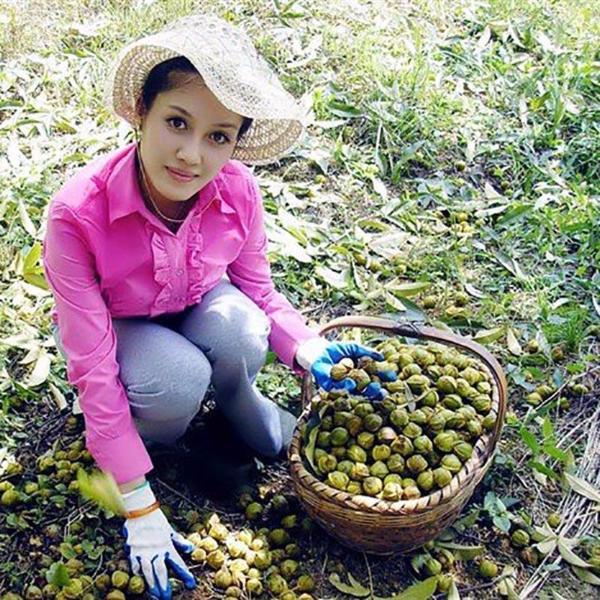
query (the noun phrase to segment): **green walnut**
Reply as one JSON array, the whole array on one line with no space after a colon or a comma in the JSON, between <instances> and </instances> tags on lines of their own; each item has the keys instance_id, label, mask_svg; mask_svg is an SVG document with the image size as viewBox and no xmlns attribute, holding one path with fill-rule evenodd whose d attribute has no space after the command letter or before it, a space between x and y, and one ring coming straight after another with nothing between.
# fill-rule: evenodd
<instances>
[{"instance_id":1,"label":"green walnut","mask_svg":"<svg viewBox=\"0 0 600 600\"><path fill-rule=\"evenodd\" d=\"M462 464L460 460L456 455L452 454L447 454L442 458L441 462L441 466L445 468L454 474L459 472L462 467Z\"/></svg>"},{"instance_id":2,"label":"green walnut","mask_svg":"<svg viewBox=\"0 0 600 600\"><path fill-rule=\"evenodd\" d=\"M257 502L252 502L245 508L245 515L248 520L252 521L257 520L262 516L263 508L261 504Z\"/></svg>"},{"instance_id":3,"label":"green walnut","mask_svg":"<svg viewBox=\"0 0 600 600\"><path fill-rule=\"evenodd\" d=\"M485 394L491 394L492 390L493 389L491 384L487 381L482 381L478 383L475 386L478 392Z\"/></svg>"},{"instance_id":4,"label":"green walnut","mask_svg":"<svg viewBox=\"0 0 600 600\"><path fill-rule=\"evenodd\" d=\"M107 591L110 586L110 575L106 573L101 573L103 574L98 575L94 581L94 586L100 591Z\"/></svg>"},{"instance_id":5,"label":"green walnut","mask_svg":"<svg viewBox=\"0 0 600 600\"><path fill-rule=\"evenodd\" d=\"M439 560L434 558L430 558L425 561L424 565L424 569L428 576L434 576L440 574L442 570L442 565Z\"/></svg>"},{"instance_id":6,"label":"green walnut","mask_svg":"<svg viewBox=\"0 0 600 600\"><path fill-rule=\"evenodd\" d=\"M316 446L320 448L327 449L331 446L330 440L331 432L327 431L319 431L316 442Z\"/></svg>"},{"instance_id":7,"label":"green walnut","mask_svg":"<svg viewBox=\"0 0 600 600\"><path fill-rule=\"evenodd\" d=\"M219 543L213 538L209 536L205 536L207 537L202 538L198 546L203 549L207 552L211 552L219 548Z\"/></svg>"},{"instance_id":8,"label":"green walnut","mask_svg":"<svg viewBox=\"0 0 600 600\"><path fill-rule=\"evenodd\" d=\"M345 378L349 372L349 369L344 365L339 363L333 365L330 372L330 375L333 380L339 381Z\"/></svg>"},{"instance_id":9,"label":"green walnut","mask_svg":"<svg viewBox=\"0 0 600 600\"><path fill-rule=\"evenodd\" d=\"M483 425L478 419L472 419L467 422L466 427L467 431L473 440L474 439L479 438L483 432Z\"/></svg>"},{"instance_id":10,"label":"green walnut","mask_svg":"<svg viewBox=\"0 0 600 600\"><path fill-rule=\"evenodd\" d=\"M356 444L349 447L346 454L348 459L354 462L359 463L367 463L367 454L364 448Z\"/></svg>"},{"instance_id":11,"label":"green walnut","mask_svg":"<svg viewBox=\"0 0 600 600\"><path fill-rule=\"evenodd\" d=\"M434 432L442 432L446 425L446 418L441 412L433 414L429 419L428 424L429 429Z\"/></svg>"},{"instance_id":12,"label":"green walnut","mask_svg":"<svg viewBox=\"0 0 600 600\"><path fill-rule=\"evenodd\" d=\"M268 540L271 546L277 547L281 547L286 545L290 540L290 536L288 532L284 529L280 528L275 528L269 532L268 536Z\"/></svg>"},{"instance_id":13,"label":"green walnut","mask_svg":"<svg viewBox=\"0 0 600 600\"><path fill-rule=\"evenodd\" d=\"M349 433L345 428L341 427L336 427L331 431L330 438L330 442L332 446L344 446L347 442L349 438Z\"/></svg>"},{"instance_id":14,"label":"green walnut","mask_svg":"<svg viewBox=\"0 0 600 600\"><path fill-rule=\"evenodd\" d=\"M281 575L277 574L272 574L267 577L266 584L268 589L272 594L276 595L280 595L287 590L287 583Z\"/></svg>"},{"instance_id":15,"label":"green walnut","mask_svg":"<svg viewBox=\"0 0 600 600\"><path fill-rule=\"evenodd\" d=\"M391 448L387 445L381 444L373 447L371 454L372 458L376 461L384 461L388 459L391 455Z\"/></svg>"},{"instance_id":16,"label":"green walnut","mask_svg":"<svg viewBox=\"0 0 600 600\"><path fill-rule=\"evenodd\" d=\"M481 576L487 579L491 579L497 576L498 572L498 566L494 563L487 559L485 559L480 562L479 567L479 572Z\"/></svg>"},{"instance_id":17,"label":"green walnut","mask_svg":"<svg viewBox=\"0 0 600 600\"><path fill-rule=\"evenodd\" d=\"M114 589L116 590L111 590L106 596L106 600L126 600L126 596L125 595L122 591L118 590ZM64 589L63 592L64 594Z\"/></svg>"},{"instance_id":18,"label":"green walnut","mask_svg":"<svg viewBox=\"0 0 600 600\"><path fill-rule=\"evenodd\" d=\"M433 487L434 483L434 479L433 472L429 469L428 469L418 474L417 479L417 484L420 490L426 492L430 491Z\"/></svg>"},{"instance_id":19,"label":"green walnut","mask_svg":"<svg viewBox=\"0 0 600 600\"><path fill-rule=\"evenodd\" d=\"M301 592L312 592L315 588L315 583L313 579L310 575L305 574L298 577L296 584L296 589Z\"/></svg>"},{"instance_id":20,"label":"green walnut","mask_svg":"<svg viewBox=\"0 0 600 600\"><path fill-rule=\"evenodd\" d=\"M477 412L484 415L490 412L492 404L491 399L487 396L482 394L473 399L472 402L473 407L477 410Z\"/></svg>"},{"instance_id":21,"label":"green walnut","mask_svg":"<svg viewBox=\"0 0 600 600\"><path fill-rule=\"evenodd\" d=\"M298 562L294 560L290 559L285 559L287 560L283 560L279 566L281 575L287 579L288 579L294 575L298 569Z\"/></svg>"},{"instance_id":22,"label":"green walnut","mask_svg":"<svg viewBox=\"0 0 600 600\"><path fill-rule=\"evenodd\" d=\"M381 492L383 488L382 480L376 477L370 476L365 479L362 484L365 493L370 496L375 496Z\"/></svg>"},{"instance_id":23,"label":"green walnut","mask_svg":"<svg viewBox=\"0 0 600 600\"><path fill-rule=\"evenodd\" d=\"M249 593L253 595L260 596L263 592L263 586L259 578L251 578L246 581L246 589Z\"/></svg>"},{"instance_id":24,"label":"green walnut","mask_svg":"<svg viewBox=\"0 0 600 600\"><path fill-rule=\"evenodd\" d=\"M415 375L421 375L422 371L421 367L417 363L412 363L402 368L401 375L401 379L407 379Z\"/></svg>"},{"instance_id":25,"label":"green walnut","mask_svg":"<svg viewBox=\"0 0 600 600\"><path fill-rule=\"evenodd\" d=\"M392 501L397 501L402 498L403 490L401 484L392 482L389 482L384 484L382 492L382 496L385 500Z\"/></svg>"},{"instance_id":26,"label":"green walnut","mask_svg":"<svg viewBox=\"0 0 600 600\"><path fill-rule=\"evenodd\" d=\"M321 473L327 473L335 471L337 467L338 462L336 458L331 454L327 454L326 456L320 457L317 463L318 468Z\"/></svg>"},{"instance_id":27,"label":"green walnut","mask_svg":"<svg viewBox=\"0 0 600 600\"><path fill-rule=\"evenodd\" d=\"M436 385L439 391L443 392L445 394L454 394L457 389L457 382L455 378L447 375L443 375L437 380Z\"/></svg>"},{"instance_id":28,"label":"green walnut","mask_svg":"<svg viewBox=\"0 0 600 600\"><path fill-rule=\"evenodd\" d=\"M428 417L426 413L421 409L417 409L409 414L409 421L415 423L421 426L425 425L428 421Z\"/></svg>"},{"instance_id":29,"label":"green walnut","mask_svg":"<svg viewBox=\"0 0 600 600\"><path fill-rule=\"evenodd\" d=\"M364 463L355 463L351 472L350 477L354 480L363 480L370 476L370 471L368 466Z\"/></svg>"},{"instance_id":30,"label":"green walnut","mask_svg":"<svg viewBox=\"0 0 600 600\"><path fill-rule=\"evenodd\" d=\"M354 414L359 417L363 418L370 414L374 413L374 409L373 405L369 402L360 402L354 409Z\"/></svg>"},{"instance_id":31,"label":"green walnut","mask_svg":"<svg viewBox=\"0 0 600 600\"><path fill-rule=\"evenodd\" d=\"M144 593L145 589L145 582L143 576L135 575L130 578L127 589L128 594L137 595Z\"/></svg>"},{"instance_id":32,"label":"green walnut","mask_svg":"<svg viewBox=\"0 0 600 600\"><path fill-rule=\"evenodd\" d=\"M409 417L408 413L405 409L401 408L397 408L392 411L389 416L390 422L399 430L406 426L409 422Z\"/></svg>"},{"instance_id":33,"label":"green walnut","mask_svg":"<svg viewBox=\"0 0 600 600\"><path fill-rule=\"evenodd\" d=\"M463 406L463 401L461 397L457 394L448 394L443 398L442 403L444 407L450 410L456 410Z\"/></svg>"},{"instance_id":34,"label":"green walnut","mask_svg":"<svg viewBox=\"0 0 600 600\"><path fill-rule=\"evenodd\" d=\"M356 440L358 445L364 449L368 450L372 448L375 443L376 438L373 433L367 431L363 431L358 435Z\"/></svg>"},{"instance_id":35,"label":"green walnut","mask_svg":"<svg viewBox=\"0 0 600 600\"><path fill-rule=\"evenodd\" d=\"M395 439L391 444L391 448L393 452L397 453L404 457L410 456L414 451L414 446L410 438L404 435L398 435Z\"/></svg>"},{"instance_id":36,"label":"green walnut","mask_svg":"<svg viewBox=\"0 0 600 600\"><path fill-rule=\"evenodd\" d=\"M527 403L533 406L536 406L540 404L543 400L540 394L536 392L531 392L533 393L528 394L525 399Z\"/></svg>"},{"instance_id":37,"label":"green walnut","mask_svg":"<svg viewBox=\"0 0 600 600\"><path fill-rule=\"evenodd\" d=\"M221 568L224 564L226 559L225 554L219 549L218 549L211 552L207 555L206 562L212 569L217 570Z\"/></svg>"},{"instance_id":38,"label":"green walnut","mask_svg":"<svg viewBox=\"0 0 600 600\"><path fill-rule=\"evenodd\" d=\"M350 417L355 415L350 412L341 410L334 413L332 420L332 425L335 427L345 427L345 424ZM333 445L333 440L332 443Z\"/></svg>"},{"instance_id":39,"label":"green walnut","mask_svg":"<svg viewBox=\"0 0 600 600\"><path fill-rule=\"evenodd\" d=\"M344 425L350 435L354 437L362 431L363 427L363 423L361 418L355 415L351 415L346 421Z\"/></svg>"},{"instance_id":40,"label":"green walnut","mask_svg":"<svg viewBox=\"0 0 600 600\"><path fill-rule=\"evenodd\" d=\"M446 421L446 427L452 430L461 429L465 426L467 421L465 415L458 412L454 412Z\"/></svg>"},{"instance_id":41,"label":"green walnut","mask_svg":"<svg viewBox=\"0 0 600 600\"><path fill-rule=\"evenodd\" d=\"M394 440L397 434L393 428L388 426L382 426L377 432L376 436L378 441L383 442L389 444Z\"/></svg>"},{"instance_id":42,"label":"green walnut","mask_svg":"<svg viewBox=\"0 0 600 600\"><path fill-rule=\"evenodd\" d=\"M425 454L433 450L433 444L430 438L424 435L415 438L413 443L415 451L422 454Z\"/></svg>"},{"instance_id":43,"label":"green walnut","mask_svg":"<svg viewBox=\"0 0 600 600\"><path fill-rule=\"evenodd\" d=\"M34 585L27 586L25 593L25 600L43 600L43 595L42 590L38 587Z\"/></svg>"},{"instance_id":44,"label":"green walnut","mask_svg":"<svg viewBox=\"0 0 600 600\"><path fill-rule=\"evenodd\" d=\"M447 469L443 467L439 467L433 470L433 476L435 484L440 488L444 487L449 484L453 476L451 472Z\"/></svg>"},{"instance_id":45,"label":"green walnut","mask_svg":"<svg viewBox=\"0 0 600 600\"><path fill-rule=\"evenodd\" d=\"M327 483L332 487L339 490L345 490L350 480L348 475L339 471L334 471L327 474Z\"/></svg>"},{"instance_id":46,"label":"green walnut","mask_svg":"<svg viewBox=\"0 0 600 600\"><path fill-rule=\"evenodd\" d=\"M413 455L406 460L406 466L411 473L417 474L427 469L429 465L427 461L423 456L419 455Z\"/></svg>"},{"instance_id":47,"label":"green walnut","mask_svg":"<svg viewBox=\"0 0 600 600\"><path fill-rule=\"evenodd\" d=\"M192 552L190 556L192 561L198 563L204 562L206 560L207 556L207 551L202 548L195 548Z\"/></svg>"},{"instance_id":48,"label":"green walnut","mask_svg":"<svg viewBox=\"0 0 600 600\"><path fill-rule=\"evenodd\" d=\"M405 500L412 500L417 499L421 497L421 492L416 485L410 485L403 488L403 495Z\"/></svg>"},{"instance_id":49,"label":"green walnut","mask_svg":"<svg viewBox=\"0 0 600 600\"><path fill-rule=\"evenodd\" d=\"M429 380L426 376L422 375L415 374L410 376L406 381L409 386L413 392L420 393L424 391L429 385Z\"/></svg>"},{"instance_id":50,"label":"green walnut","mask_svg":"<svg viewBox=\"0 0 600 600\"><path fill-rule=\"evenodd\" d=\"M385 462L381 461L376 461L369 467L370 475L376 477L383 479L389 472L389 470Z\"/></svg>"},{"instance_id":51,"label":"green walnut","mask_svg":"<svg viewBox=\"0 0 600 600\"><path fill-rule=\"evenodd\" d=\"M496 416L493 414L488 414L483 418L482 423L483 428L487 431L492 431L495 425L496 421Z\"/></svg>"},{"instance_id":52,"label":"green walnut","mask_svg":"<svg viewBox=\"0 0 600 600\"><path fill-rule=\"evenodd\" d=\"M362 485L357 481L350 481L346 489L346 492L351 495L359 495L363 493Z\"/></svg>"},{"instance_id":53,"label":"green walnut","mask_svg":"<svg viewBox=\"0 0 600 600\"><path fill-rule=\"evenodd\" d=\"M443 452L450 452L455 444L456 440L455 436L449 432L443 432L436 435L433 441L433 445L438 449Z\"/></svg>"},{"instance_id":54,"label":"green walnut","mask_svg":"<svg viewBox=\"0 0 600 600\"><path fill-rule=\"evenodd\" d=\"M516 529L511 536L511 540L512 544L516 547L523 547L527 546L530 542L530 536L525 530L521 529Z\"/></svg>"},{"instance_id":55,"label":"green walnut","mask_svg":"<svg viewBox=\"0 0 600 600\"><path fill-rule=\"evenodd\" d=\"M521 551L520 555L523 561L532 566L538 566L540 558L539 554L535 548L531 547L526 547Z\"/></svg>"},{"instance_id":56,"label":"green walnut","mask_svg":"<svg viewBox=\"0 0 600 600\"><path fill-rule=\"evenodd\" d=\"M417 423L411 422L402 430L403 435L411 439L414 439L422 435L422 428Z\"/></svg>"},{"instance_id":57,"label":"green walnut","mask_svg":"<svg viewBox=\"0 0 600 600\"><path fill-rule=\"evenodd\" d=\"M18 491L14 489L6 489L2 494L0 498L0 504L7 507L13 506L20 502L21 497Z\"/></svg>"},{"instance_id":58,"label":"green walnut","mask_svg":"<svg viewBox=\"0 0 600 600\"><path fill-rule=\"evenodd\" d=\"M270 551L264 549L256 551L255 561L254 562L254 566L258 569L262 571L267 569L271 566L272 562L272 557Z\"/></svg>"},{"instance_id":59,"label":"green walnut","mask_svg":"<svg viewBox=\"0 0 600 600\"><path fill-rule=\"evenodd\" d=\"M363 425L365 429L369 432L373 433L377 431L381 428L383 424L383 420L381 416L377 414L373 413L368 415L363 418Z\"/></svg>"},{"instance_id":60,"label":"green walnut","mask_svg":"<svg viewBox=\"0 0 600 600\"><path fill-rule=\"evenodd\" d=\"M438 405L439 399L439 393L435 390L430 390L425 393L421 399L421 405L429 407L434 407Z\"/></svg>"},{"instance_id":61,"label":"green walnut","mask_svg":"<svg viewBox=\"0 0 600 600\"><path fill-rule=\"evenodd\" d=\"M555 529L559 527L561 523L561 515L555 512L548 515L547 520L548 525L553 529Z\"/></svg>"},{"instance_id":62,"label":"green walnut","mask_svg":"<svg viewBox=\"0 0 600 600\"><path fill-rule=\"evenodd\" d=\"M225 589L232 585L233 581L233 578L231 574L228 569L220 568L214 575L213 581L216 586L222 589Z\"/></svg>"},{"instance_id":63,"label":"green walnut","mask_svg":"<svg viewBox=\"0 0 600 600\"><path fill-rule=\"evenodd\" d=\"M465 441L459 441L454 445L452 450L461 461L465 462L471 458L473 451L472 445Z\"/></svg>"},{"instance_id":64,"label":"green walnut","mask_svg":"<svg viewBox=\"0 0 600 600\"><path fill-rule=\"evenodd\" d=\"M389 472L394 473L403 473L405 466L405 461L401 454L393 454L387 461L387 468Z\"/></svg>"},{"instance_id":65,"label":"green walnut","mask_svg":"<svg viewBox=\"0 0 600 600\"><path fill-rule=\"evenodd\" d=\"M352 461L348 460L343 460L338 463L337 470L349 476L351 474L354 463Z\"/></svg>"}]
</instances>

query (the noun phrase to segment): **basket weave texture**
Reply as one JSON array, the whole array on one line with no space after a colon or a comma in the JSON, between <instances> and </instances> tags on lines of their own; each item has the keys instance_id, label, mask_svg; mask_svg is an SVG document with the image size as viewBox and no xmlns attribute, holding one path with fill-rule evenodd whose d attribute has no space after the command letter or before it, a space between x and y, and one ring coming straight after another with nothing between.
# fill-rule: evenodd
<instances>
[{"instance_id":1,"label":"basket weave texture","mask_svg":"<svg viewBox=\"0 0 600 600\"><path fill-rule=\"evenodd\" d=\"M493 380L492 411L497 417L494 430L480 437L470 458L447 486L429 495L417 499L392 502L362 495L353 495L334 489L319 480L305 468L301 453L301 432L309 417L312 383L309 374L303 380L303 395L304 409L293 437L289 452L291 476L297 494L309 515L342 544L354 550L383 555L408 552L433 539L454 522L491 464L506 412L506 381L499 363L486 349L468 339L438 329L398 323L385 319L355 316L336 319L321 329L321 334L338 327L356 327L380 330L392 335L429 340L454 346L475 356L485 365Z\"/></svg>"}]
</instances>

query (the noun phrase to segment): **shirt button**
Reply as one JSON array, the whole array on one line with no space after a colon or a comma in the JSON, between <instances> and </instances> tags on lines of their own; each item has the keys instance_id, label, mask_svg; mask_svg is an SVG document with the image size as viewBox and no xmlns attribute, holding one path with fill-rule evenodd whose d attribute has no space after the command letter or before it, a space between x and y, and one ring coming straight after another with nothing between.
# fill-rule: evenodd
<instances>
[{"instance_id":1,"label":"shirt button","mask_svg":"<svg viewBox=\"0 0 600 600\"><path fill-rule=\"evenodd\" d=\"M182 276L184 274L184 270L180 268L176 272L177 276Z\"/></svg>"}]
</instances>

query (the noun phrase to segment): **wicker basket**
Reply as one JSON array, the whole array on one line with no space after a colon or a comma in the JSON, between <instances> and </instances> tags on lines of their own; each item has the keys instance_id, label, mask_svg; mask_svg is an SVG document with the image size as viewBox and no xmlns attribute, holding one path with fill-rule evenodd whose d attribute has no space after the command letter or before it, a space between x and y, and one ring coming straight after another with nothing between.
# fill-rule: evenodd
<instances>
[{"instance_id":1,"label":"wicker basket","mask_svg":"<svg viewBox=\"0 0 600 600\"><path fill-rule=\"evenodd\" d=\"M352 549L381 555L408 552L433 539L455 520L490 466L503 423L506 409L506 381L499 363L486 349L468 339L441 330L371 317L352 316L336 319L322 328L321 334L340 327L347 327L375 329L392 335L433 341L454 346L475 355L487 368L494 381L492 410L497 416L494 430L482 436L475 445L473 454L447 486L419 499L391 502L361 495L355 496L335 489L320 481L305 468L300 454L301 430L309 416L312 391L311 375L306 375L303 382L302 398L304 409L293 437L289 452L291 475L296 492L309 515L342 544Z\"/></svg>"}]
</instances>

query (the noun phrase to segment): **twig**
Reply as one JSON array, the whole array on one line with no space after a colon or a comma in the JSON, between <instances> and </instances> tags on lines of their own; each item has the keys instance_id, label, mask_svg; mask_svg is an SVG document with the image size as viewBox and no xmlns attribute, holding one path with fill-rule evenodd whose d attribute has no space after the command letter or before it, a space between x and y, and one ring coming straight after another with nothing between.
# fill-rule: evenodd
<instances>
[{"instance_id":1,"label":"twig","mask_svg":"<svg viewBox=\"0 0 600 600\"><path fill-rule=\"evenodd\" d=\"M369 583L369 589L371 594L371 598L375 597L374 596L374 590L373 585L372 574L369 562L366 553L362 552L363 557L366 565L368 575Z\"/></svg>"}]
</instances>

